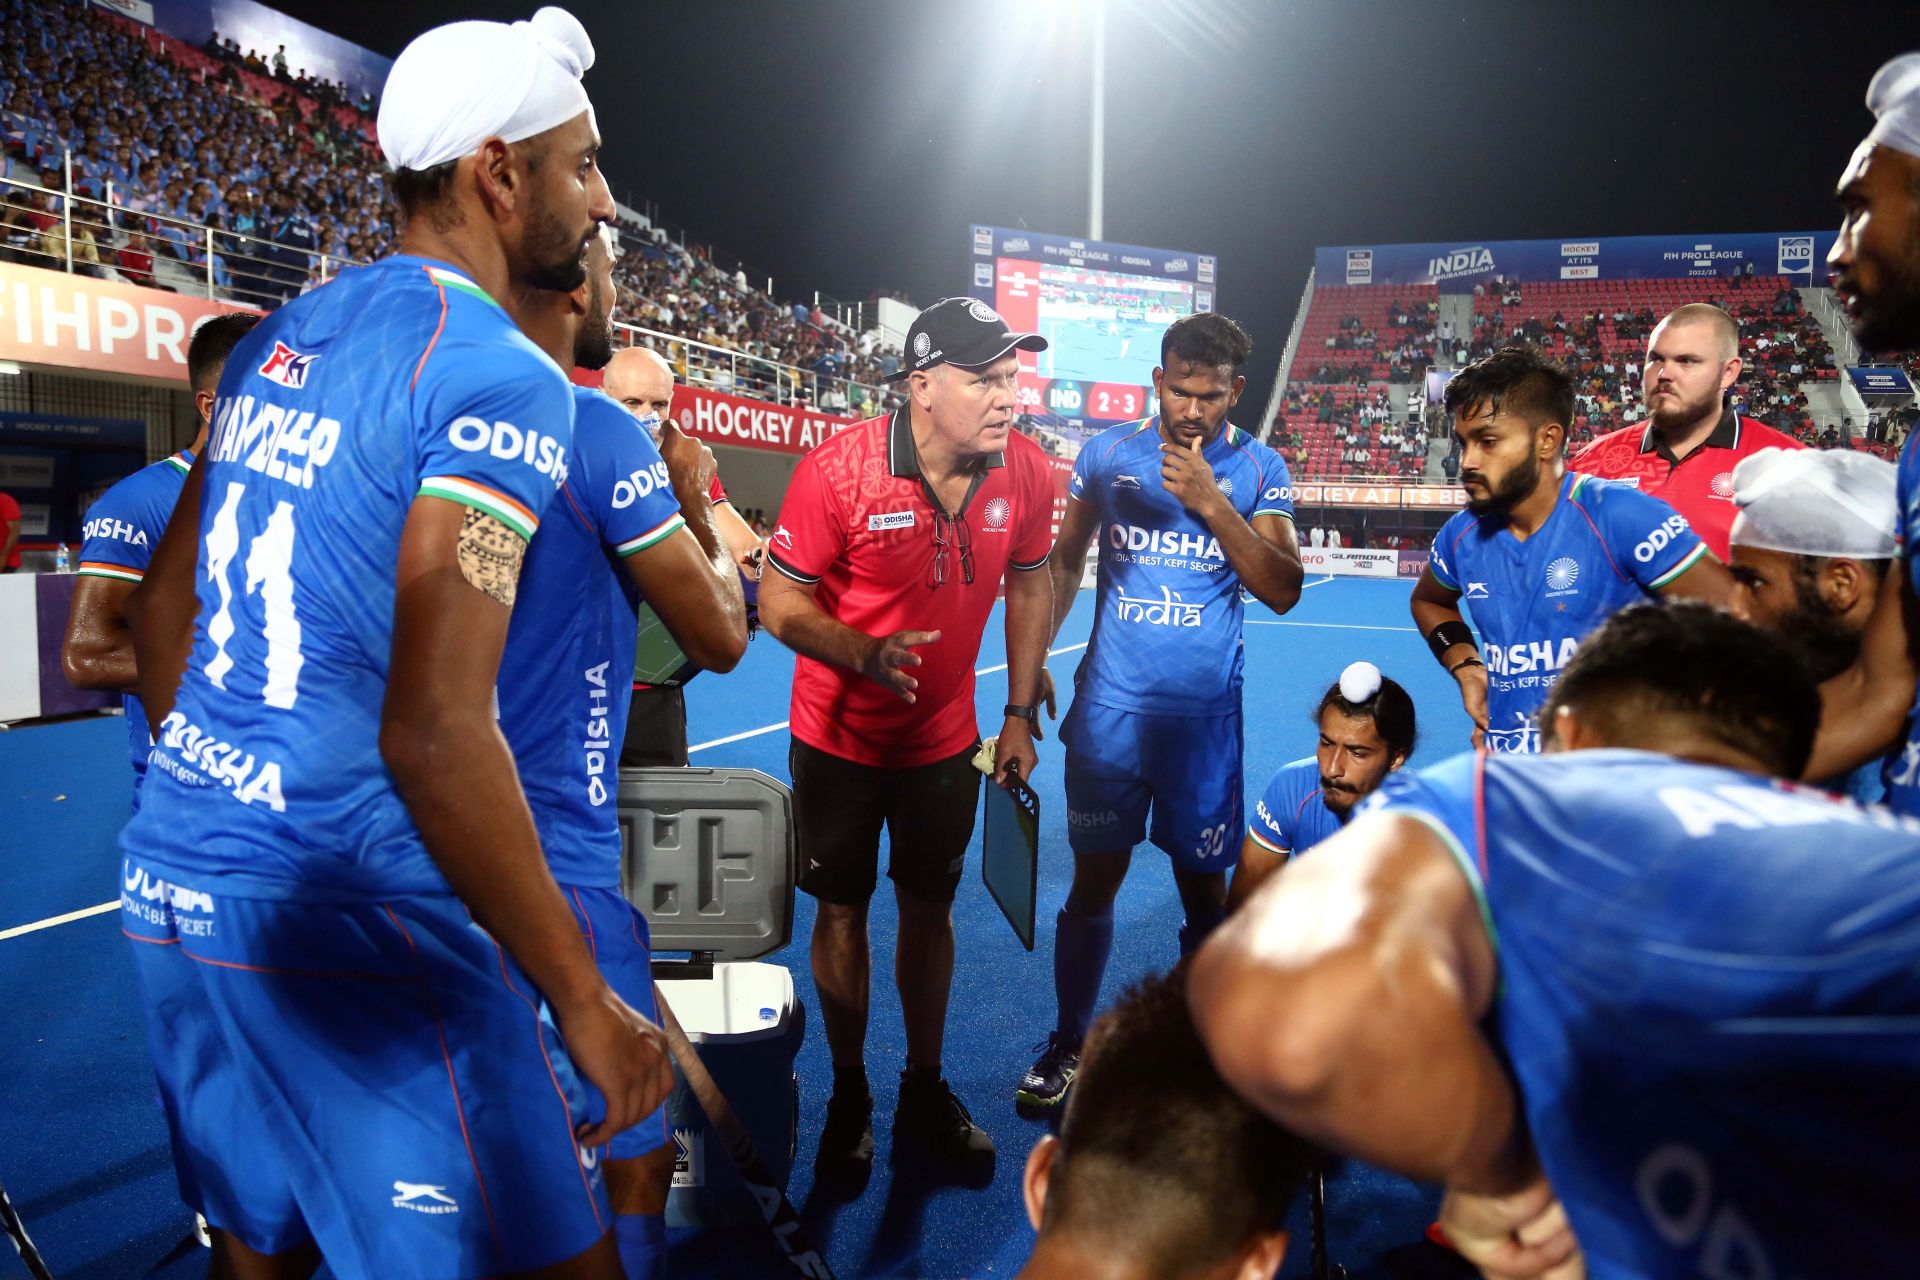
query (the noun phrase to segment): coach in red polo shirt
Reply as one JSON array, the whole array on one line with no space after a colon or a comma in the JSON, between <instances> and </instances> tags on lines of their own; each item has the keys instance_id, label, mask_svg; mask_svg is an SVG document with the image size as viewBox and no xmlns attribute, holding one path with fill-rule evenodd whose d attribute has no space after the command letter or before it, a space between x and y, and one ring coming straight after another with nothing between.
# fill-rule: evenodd
<instances>
[{"instance_id":1,"label":"coach in red polo shirt","mask_svg":"<svg viewBox=\"0 0 1920 1280\"><path fill-rule=\"evenodd\" d=\"M1739 460L1764 448L1801 449L1802 445L1792 437L1739 414L1723 399L1742 371L1737 324L1723 309L1697 302L1680 307L1663 319L1651 334L1643 374L1643 395L1651 420L1600 436L1570 461L1570 470L1627 483L1661 498L1683 515L1723 563L1728 559L1730 530L1736 513L1732 473Z\"/></svg>"},{"instance_id":2,"label":"coach in red polo shirt","mask_svg":"<svg viewBox=\"0 0 1920 1280\"><path fill-rule=\"evenodd\" d=\"M825 1177L860 1179L872 1168L871 1100L863 1066L871 964L866 924L883 824L890 836L889 871L899 908L896 972L908 1043L894 1131L967 1176L991 1176L994 1146L941 1076L940 1059L954 954L951 910L978 804L974 670L982 634L1004 578L1010 697L997 748L1002 778L1010 762L1029 775L1036 761L1031 732L1051 618L1048 573L1054 485L1042 450L1014 431L1017 349L1044 350L1044 338L1012 331L986 303L946 298L923 312L909 330L903 379L910 398L899 410L846 429L807 455L794 472L769 546L759 605L763 626L798 654L791 701L791 767L803 889L818 900L811 961L834 1065L834 1086L816 1166Z\"/></svg>"}]
</instances>

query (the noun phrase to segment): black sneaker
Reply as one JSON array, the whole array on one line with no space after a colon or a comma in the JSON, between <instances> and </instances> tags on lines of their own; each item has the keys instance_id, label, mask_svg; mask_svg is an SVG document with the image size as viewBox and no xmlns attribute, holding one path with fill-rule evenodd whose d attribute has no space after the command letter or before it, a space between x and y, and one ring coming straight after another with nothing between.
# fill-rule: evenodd
<instances>
[{"instance_id":1,"label":"black sneaker","mask_svg":"<svg viewBox=\"0 0 1920 1280\"><path fill-rule=\"evenodd\" d=\"M1016 1104L1022 1107L1049 1111L1062 1104L1077 1073L1081 1056L1082 1040L1055 1030L1045 1041L1033 1047L1041 1054L1023 1078L1015 1093Z\"/></svg>"},{"instance_id":2,"label":"black sneaker","mask_svg":"<svg viewBox=\"0 0 1920 1280\"><path fill-rule=\"evenodd\" d=\"M995 1156L994 1140L972 1120L970 1113L944 1079L903 1071L895 1124L896 1150L902 1138L913 1142L939 1162L962 1174L991 1174Z\"/></svg>"},{"instance_id":3,"label":"black sneaker","mask_svg":"<svg viewBox=\"0 0 1920 1280\"><path fill-rule=\"evenodd\" d=\"M871 1121L873 1101L870 1095L836 1092L829 1098L824 1126L815 1162L816 1173L825 1178L859 1178L871 1173L874 1150L874 1135Z\"/></svg>"}]
</instances>

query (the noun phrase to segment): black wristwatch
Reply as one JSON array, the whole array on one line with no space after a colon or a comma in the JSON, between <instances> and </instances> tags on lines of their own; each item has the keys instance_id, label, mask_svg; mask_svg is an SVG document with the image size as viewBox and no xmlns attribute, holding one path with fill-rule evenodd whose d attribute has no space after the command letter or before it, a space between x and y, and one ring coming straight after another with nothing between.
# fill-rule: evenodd
<instances>
[{"instance_id":1,"label":"black wristwatch","mask_svg":"<svg viewBox=\"0 0 1920 1280\"><path fill-rule=\"evenodd\" d=\"M1003 716L1010 718L1025 718L1031 723L1037 723L1037 714L1036 709L1033 705L1013 704L1009 703L1003 708Z\"/></svg>"}]
</instances>

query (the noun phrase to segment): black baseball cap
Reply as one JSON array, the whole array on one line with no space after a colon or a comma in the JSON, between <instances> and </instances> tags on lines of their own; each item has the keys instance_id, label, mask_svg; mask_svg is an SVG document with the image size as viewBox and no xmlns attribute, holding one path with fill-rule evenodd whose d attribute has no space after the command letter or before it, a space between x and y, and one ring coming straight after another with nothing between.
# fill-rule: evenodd
<instances>
[{"instance_id":1,"label":"black baseball cap","mask_svg":"<svg viewBox=\"0 0 1920 1280\"><path fill-rule=\"evenodd\" d=\"M922 311L908 330L904 365L885 380L896 383L916 371L923 371L944 362L971 369L989 365L1014 349L1036 352L1048 349L1048 341L1036 333L1017 333L985 302L963 297L944 298Z\"/></svg>"}]
</instances>

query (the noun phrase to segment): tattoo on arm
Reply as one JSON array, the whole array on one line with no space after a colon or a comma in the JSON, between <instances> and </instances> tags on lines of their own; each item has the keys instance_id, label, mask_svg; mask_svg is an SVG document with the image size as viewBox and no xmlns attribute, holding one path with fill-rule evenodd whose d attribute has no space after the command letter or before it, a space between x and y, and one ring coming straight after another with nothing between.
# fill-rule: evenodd
<instances>
[{"instance_id":1,"label":"tattoo on arm","mask_svg":"<svg viewBox=\"0 0 1920 1280\"><path fill-rule=\"evenodd\" d=\"M518 578L528 542L499 520L476 509L468 508L456 545L458 563L464 578L470 585L509 608L514 605Z\"/></svg>"}]
</instances>

